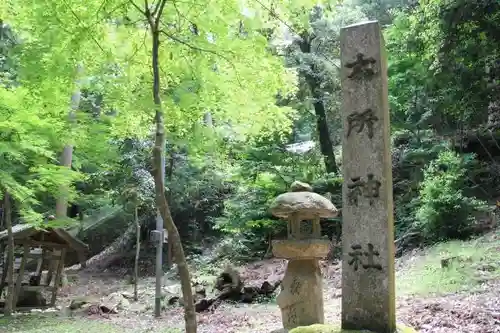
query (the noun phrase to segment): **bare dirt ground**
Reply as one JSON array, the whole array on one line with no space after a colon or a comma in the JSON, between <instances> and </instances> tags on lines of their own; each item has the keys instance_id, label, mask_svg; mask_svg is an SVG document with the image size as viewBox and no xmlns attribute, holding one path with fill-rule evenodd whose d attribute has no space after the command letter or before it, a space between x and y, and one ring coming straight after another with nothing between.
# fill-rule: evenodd
<instances>
[{"instance_id":1,"label":"bare dirt ground","mask_svg":"<svg viewBox=\"0 0 500 333\"><path fill-rule=\"evenodd\" d=\"M403 296L397 298L397 311L398 321L413 327L423 333L500 333L500 280L485 281L473 292L456 293L444 296L425 297ZM273 301L266 304L223 304L212 312L198 314L199 333L208 333L221 332L228 333L266 333L281 327L281 315L278 307ZM129 308L116 314L94 319L109 321L116 325L138 332L164 332L169 328L178 328L183 332L183 308L166 308L161 319L154 319L151 305L154 300L154 282L151 278L143 280L139 288L140 292L139 302L130 304ZM60 306L67 306L73 297L85 295L105 295L115 292L131 291L133 286L111 275L101 275L80 274L73 277L74 281L60 293ZM323 265L324 283L325 313L327 322L336 323L340 322L341 279L341 268L339 264L325 264ZM255 263L239 268L246 283L250 281L272 280L281 278L284 272L285 261L275 259ZM167 280L166 285L176 283Z\"/></svg>"}]
</instances>

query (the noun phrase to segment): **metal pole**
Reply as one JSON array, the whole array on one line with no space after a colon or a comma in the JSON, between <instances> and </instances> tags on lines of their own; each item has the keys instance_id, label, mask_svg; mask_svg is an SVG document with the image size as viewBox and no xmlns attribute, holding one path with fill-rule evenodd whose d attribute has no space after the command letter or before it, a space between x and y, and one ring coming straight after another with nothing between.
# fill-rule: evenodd
<instances>
[{"instance_id":1,"label":"metal pole","mask_svg":"<svg viewBox=\"0 0 500 333\"><path fill-rule=\"evenodd\" d=\"M158 238L156 246L156 271L155 306L155 317L160 317L161 313L161 296L162 290L163 268L163 243L164 239L163 234L164 226L162 216L157 208L156 227ZM161 172L163 181L165 180L165 152L162 152L162 168Z\"/></svg>"}]
</instances>

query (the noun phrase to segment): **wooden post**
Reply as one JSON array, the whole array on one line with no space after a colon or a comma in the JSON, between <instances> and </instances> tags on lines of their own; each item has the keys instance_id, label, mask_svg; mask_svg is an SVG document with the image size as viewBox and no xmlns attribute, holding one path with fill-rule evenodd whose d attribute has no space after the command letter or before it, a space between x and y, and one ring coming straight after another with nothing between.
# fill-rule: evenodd
<instances>
[{"instance_id":1,"label":"wooden post","mask_svg":"<svg viewBox=\"0 0 500 333\"><path fill-rule=\"evenodd\" d=\"M14 273L14 266L15 244L14 237L12 229L11 212L11 201L9 192L5 191L4 196L4 205L5 223L7 230L8 237L7 240L7 254L9 263L7 267L7 272L8 288L7 296L5 300L4 315L8 316L12 315L13 310L12 309L14 294L14 283L13 279Z\"/></svg>"},{"instance_id":2,"label":"wooden post","mask_svg":"<svg viewBox=\"0 0 500 333\"><path fill-rule=\"evenodd\" d=\"M14 294L12 308L13 306L13 313L16 309L17 301L22 288L22 282L24 275L25 267L30 250L30 248L28 244L24 244L23 249L23 255L20 266L15 286L15 290Z\"/></svg>"},{"instance_id":3,"label":"wooden post","mask_svg":"<svg viewBox=\"0 0 500 333\"><path fill-rule=\"evenodd\" d=\"M41 275L43 264L45 253L45 251L42 247L42 250L40 256L37 260L37 267L35 273L35 274L39 275L40 273Z\"/></svg>"},{"instance_id":4,"label":"wooden post","mask_svg":"<svg viewBox=\"0 0 500 333\"><path fill-rule=\"evenodd\" d=\"M3 253L2 259L3 263L2 270L2 275L0 279L0 299L2 295L5 283L6 283L8 271L9 264L7 252L7 245L5 244L0 244L1 247L2 245L2 255Z\"/></svg>"},{"instance_id":5,"label":"wooden post","mask_svg":"<svg viewBox=\"0 0 500 333\"><path fill-rule=\"evenodd\" d=\"M66 251L66 248L62 248L59 262L54 280L54 286L52 291L52 295L51 299L50 306L54 306L56 301L57 295L57 293L59 286L61 275L64 268L64 263Z\"/></svg>"},{"instance_id":6,"label":"wooden post","mask_svg":"<svg viewBox=\"0 0 500 333\"><path fill-rule=\"evenodd\" d=\"M56 274L58 268L59 262L60 261L55 258L60 259L60 258L62 254L62 250L60 249L53 249L51 253L49 264L48 273L46 279L46 284L48 287L53 279L54 279L54 285L58 282L54 278L54 274Z\"/></svg>"},{"instance_id":7,"label":"wooden post","mask_svg":"<svg viewBox=\"0 0 500 333\"><path fill-rule=\"evenodd\" d=\"M77 256L78 254L78 260L80 263L82 269L86 268L86 257L84 252L82 251L78 251Z\"/></svg>"}]
</instances>

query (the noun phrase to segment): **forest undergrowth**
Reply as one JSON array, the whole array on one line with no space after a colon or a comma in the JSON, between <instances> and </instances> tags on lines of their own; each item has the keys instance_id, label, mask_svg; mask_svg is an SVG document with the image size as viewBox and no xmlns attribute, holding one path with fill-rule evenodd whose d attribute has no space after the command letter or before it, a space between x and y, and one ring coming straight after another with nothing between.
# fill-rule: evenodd
<instances>
[{"instance_id":1,"label":"forest undergrowth","mask_svg":"<svg viewBox=\"0 0 500 333\"><path fill-rule=\"evenodd\" d=\"M397 307L398 321L413 327L423 333L500 333L500 229L470 241L455 241L438 244L424 250L416 250L397 259ZM102 274L75 273L69 276L70 284L62 293L59 303L60 311L56 313L41 313L42 319L35 315L25 316L19 315L8 321L2 319L0 323L6 325L8 332L37 333L61 333L69 331L94 333L101 332L158 332L167 333L182 332L183 312L181 307L166 306L160 319L152 317L152 303L154 292L154 279L144 277L139 288L139 302L130 302L129 306L115 314L103 315L91 315L67 311L70 302L83 295L90 297L102 297L109 294L130 292L132 287L126 279L121 279L112 273ZM281 326L280 310L273 299L254 304L224 303L212 311L199 313L197 318L200 332L257 333L267 333ZM325 313L327 322L334 324L340 322L341 280L341 262L333 263L324 261L322 265L324 280ZM255 284L265 280L271 281L282 278L287 261L278 259L268 259L237 267L245 283ZM226 262L193 270L193 280L207 284L217 277L213 273L222 269ZM166 274L165 286L171 290L177 288L178 282L173 276Z\"/></svg>"}]
</instances>

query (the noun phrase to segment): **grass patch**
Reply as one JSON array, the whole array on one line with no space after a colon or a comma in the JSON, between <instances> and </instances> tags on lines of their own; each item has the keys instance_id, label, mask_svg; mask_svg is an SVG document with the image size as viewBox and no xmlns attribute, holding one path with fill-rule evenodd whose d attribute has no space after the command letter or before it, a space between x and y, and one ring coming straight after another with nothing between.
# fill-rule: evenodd
<instances>
[{"instance_id":1,"label":"grass patch","mask_svg":"<svg viewBox=\"0 0 500 333\"><path fill-rule=\"evenodd\" d=\"M138 333L138 329L128 329L104 322L102 320L85 318L64 318L53 316L30 315L22 315L9 318L0 318L0 332L11 333L98 333ZM158 333L179 333L182 331L168 329Z\"/></svg>"},{"instance_id":2,"label":"grass patch","mask_svg":"<svg viewBox=\"0 0 500 333\"><path fill-rule=\"evenodd\" d=\"M461 291L473 291L486 281L500 278L500 229L485 236L469 241L454 241L438 244L425 250L423 254L408 261L406 269L398 272L396 283L399 294L414 295L446 294ZM443 267L443 259L446 267Z\"/></svg>"},{"instance_id":3,"label":"grass patch","mask_svg":"<svg viewBox=\"0 0 500 333\"><path fill-rule=\"evenodd\" d=\"M5 318L0 319L0 326L3 332L41 333L92 333L115 333L124 332L123 328L118 328L108 323L104 323L99 321L81 318L75 319L60 318L51 316L20 315L9 319Z\"/></svg>"}]
</instances>

